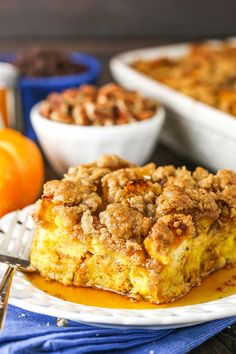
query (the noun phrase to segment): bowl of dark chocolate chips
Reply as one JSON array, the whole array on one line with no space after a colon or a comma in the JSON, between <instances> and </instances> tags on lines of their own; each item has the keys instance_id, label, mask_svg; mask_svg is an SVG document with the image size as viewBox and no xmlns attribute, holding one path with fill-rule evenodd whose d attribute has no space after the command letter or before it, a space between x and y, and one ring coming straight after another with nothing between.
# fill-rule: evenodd
<instances>
[{"instance_id":1,"label":"bowl of dark chocolate chips","mask_svg":"<svg viewBox=\"0 0 236 354\"><path fill-rule=\"evenodd\" d=\"M29 116L31 108L39 101L43 100L51 92L60 92L68 88L74 87L78 87L82 84L94 84L97 80L101 71L100 63L95 57L77 52L71 51L61 48L30 48L18 53L7 54L0 56L0 61L10 62L17 67L21 75L19 79L18 86L20 93L21 104L25 127L25 134L35 140L36 138L30 120Z\"/></svg>"}]
</instances>

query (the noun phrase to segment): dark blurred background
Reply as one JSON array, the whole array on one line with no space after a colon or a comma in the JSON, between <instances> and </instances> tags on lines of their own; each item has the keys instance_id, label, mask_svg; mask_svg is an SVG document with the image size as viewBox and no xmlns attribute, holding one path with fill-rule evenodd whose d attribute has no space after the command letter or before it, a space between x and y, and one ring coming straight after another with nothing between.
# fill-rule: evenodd
<instances>
[{"instance_id":1,"label":"dark blurred background","mask_svg":"<svg viewBox=\"0 0 236 354\"><path fill-rule=\"evenodd\" d=\"M143 38L148 37L178 40L184 38L188 39L210 37L222 37L235 34L236 26L235 16L236 10L236 0L230 0L126 0L21 0L0 0L0 39L5 40L26 39L30 38L52 40L60 38L77 39L88 37L99 38Z\"/></svg>"},{"instance_id":2,"label":"dark blurred background","mask_svg":"<svg viewBox=\"0 0 236 354\"><path fill-rule=\"evenodd\" d=\"M33 45L62 46L85 52L98 56L103 62L103 67L107 68L109 60L115 53L135 48L191 40L200 40L206 38L222 38L236 34L236 23L235 19L236 9L236 0L120 0L0 0L0 52L22 49ZM105 70L102 79L102 83L111 80L109 70Z\"/></svg>"}]
</instances>

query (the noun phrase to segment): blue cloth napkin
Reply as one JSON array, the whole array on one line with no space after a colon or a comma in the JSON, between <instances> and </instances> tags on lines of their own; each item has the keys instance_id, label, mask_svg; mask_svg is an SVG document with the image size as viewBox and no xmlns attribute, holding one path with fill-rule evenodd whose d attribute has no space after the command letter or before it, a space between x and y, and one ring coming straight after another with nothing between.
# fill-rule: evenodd
<instances>
[{"instance_id":1,"label":"blue cloth napkin","mask_svg":"<svg viewBox=\"0 0 236 354\"><path fill-rule=\"evenodd\" d=\"M0 335L0 354L29 354L42 353L65 354L99 353L144 354L180 354L188 352L219 332L229 326L236 322L236 317L213 321L207 323L186 328L166 330L115 329L100 328L68 321L68 327L58 327L56 318L48 316L32 313L13 306L9 306L7 317L4 330Z\"/></svg>"}]
</instances>

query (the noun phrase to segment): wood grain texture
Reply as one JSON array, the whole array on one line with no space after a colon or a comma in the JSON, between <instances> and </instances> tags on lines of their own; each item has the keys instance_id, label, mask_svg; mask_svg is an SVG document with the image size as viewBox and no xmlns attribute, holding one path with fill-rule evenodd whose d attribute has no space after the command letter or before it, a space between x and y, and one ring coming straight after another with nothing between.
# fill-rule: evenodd
<instances>
[{"instance_id":1,"label":"wood grain texture","mask_svg":"<svg viewBox=\"0 0 236 354\"><path fill-rule=\"evenodd\" d=\"M195 354L235 354L236 352L236 325L229 327L216 336L212 338L203 344L199 347L195 349L190 353Z\"/></svg>"},{"instance_id":2,"label":"wood grain texture","mask_svg":"<svg viewBox=\"0 0 236 354\"><path fill-rule=\"evenodd\" d=\"M219 1L213 0L200 0L196 1L186 0L125 0L121 1L115 0L20 0L0 0L0 38L42 37L46 38L73 37L87 37L92 36L109 38L114 37L144 37L149 36L163 38L175 37L196 38L222 36L230 35L236 32L235 14L236 8L236 0Z\"/></svg>"}]
</instances>

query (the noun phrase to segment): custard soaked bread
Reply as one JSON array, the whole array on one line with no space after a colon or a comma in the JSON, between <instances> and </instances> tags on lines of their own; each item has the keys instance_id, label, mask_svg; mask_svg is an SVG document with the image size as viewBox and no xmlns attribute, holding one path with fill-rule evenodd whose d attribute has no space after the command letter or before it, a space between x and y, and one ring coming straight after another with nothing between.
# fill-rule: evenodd
<instances>
[{"instance_id":1,"label":"custard soaked bread","mask_svg":"<svg viewBox=\"0 0 236 354\"><path fill-rule=\"evenodd\" d=\"M215 176L202 168L198 168L192 173L184 167L176 169L172 166L158 167L151 163L143 167L136 166L113 155L103 155L94 163L71 168L63 180L50 181L45 184L42 199L37 202L34 214L35 224L35 234L31 254L31 264L36 267L43 277L56 280L66 285L70 285L108 289L135 298L158 303L171 302L185 295L194 286L200 284L203 277L220 268L236 262L236 173L228 170L221 170Z\"/></svg>"}]
</instances>

